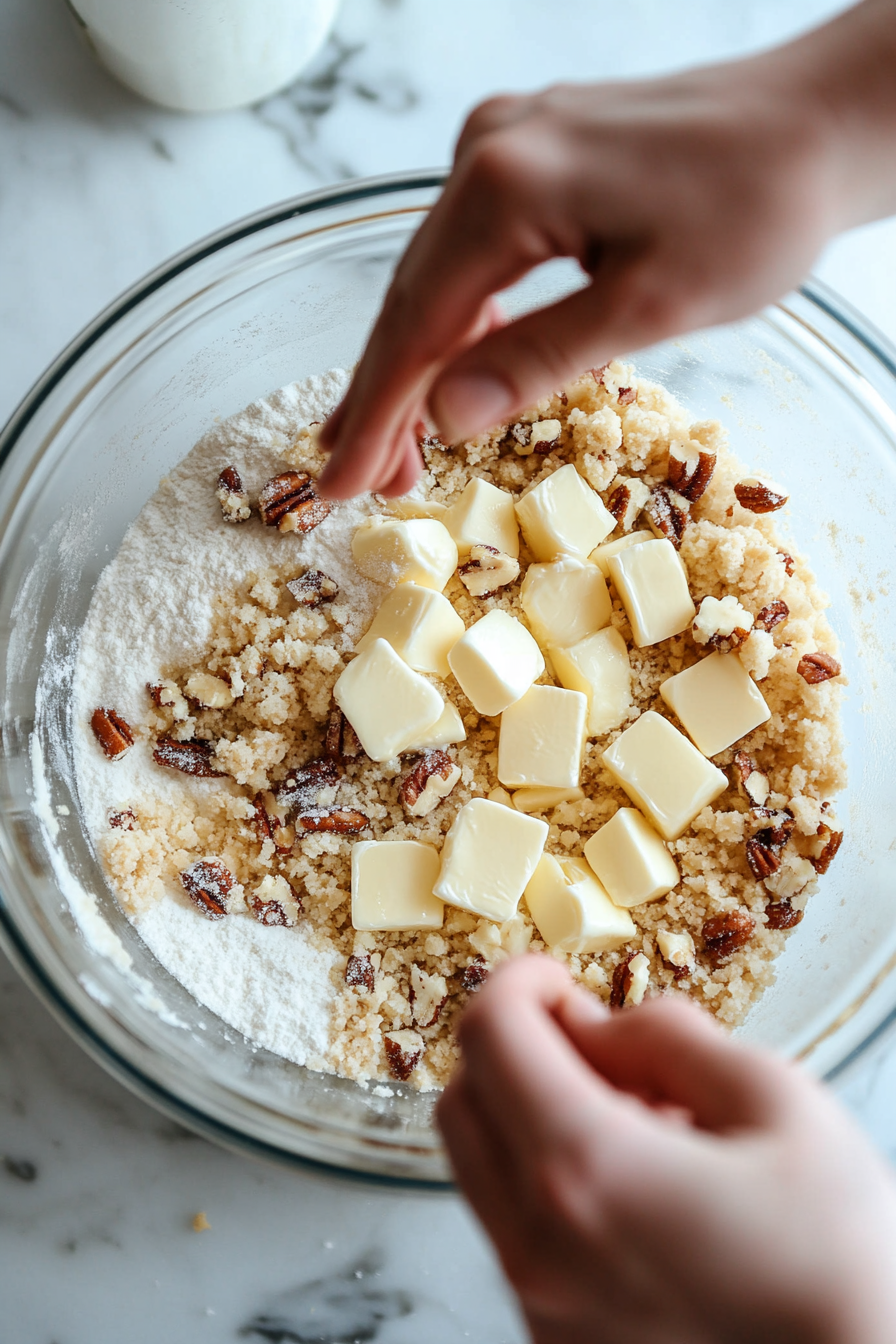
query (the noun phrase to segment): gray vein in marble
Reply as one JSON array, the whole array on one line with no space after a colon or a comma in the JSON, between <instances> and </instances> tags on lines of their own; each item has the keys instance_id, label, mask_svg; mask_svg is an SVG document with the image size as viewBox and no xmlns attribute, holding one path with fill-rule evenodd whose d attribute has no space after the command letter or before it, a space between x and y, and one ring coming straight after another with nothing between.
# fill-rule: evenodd
<instances>
[{"instance_id":1,"label":"gray vein in marble","mask_svg":"<svg viewBox=\"0 0 896 1344\"><path fill-rule=\"evenodd\" d=\"M20 120L29 119L30 113L15 99L7 94L0 92L0 108L8 112L13 116Z\"/></svg>"},{"instance_id":2,"label":"gray vein in marble","mask_svg":"<svg viewBox=\"0 0 896 1344\"><path fill-rule=\"evenodd\" d=\"M9 1176L23 1183L32 1183L38 1178L38 1169L35 1163L27 1159L14 1157L7 1155L3 1159L3 1166Z\"/></svg>"},{"instance_id":3,"label":"gray vein in marble","mask_svg":"<svg viewBox=\"0 0 896 1344\"><path fill-rule=\"evenodd\" d=\"M266 1340L271 1344L353 1344L364 1344L377 1338L384 1323L411 1315L414 1309L413 1297L404 1290L375 1287L365 1281L379 1276L381 1260L375 1253L369 1253L351 1266L326 1277L316 1279L281 1294L238 1330L239 1338Z\"/></svg>"}]
</instances>

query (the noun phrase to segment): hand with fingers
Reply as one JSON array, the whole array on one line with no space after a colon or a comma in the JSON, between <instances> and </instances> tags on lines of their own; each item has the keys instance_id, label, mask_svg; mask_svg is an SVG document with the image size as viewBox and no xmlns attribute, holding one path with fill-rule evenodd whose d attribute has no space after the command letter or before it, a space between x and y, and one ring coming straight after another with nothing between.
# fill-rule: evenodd
<instances>
[{"instance_id":1,"label":"hand with fingers","mask_svg":"<svg viewBox=\"0 0 896 1344\"><path fill-rule=\"evenodd\" d=\"M804 276L823 243L841 229L896 210L896 8L892 0L867 0L855 9L785 47L752 58L655 81L558 87L534 96L496 98L474 111L461 135L446 189L403 257L347 396L323 430L322 443L332 454L319 486L334 499L374 489L395 496L410 489L422 469L414 428L427 418L450 443L508 419L582 370L685 330L742 317L783 294ZM589 284L556 304L511 323L504 323L495 295L541 263L559 256L577 259Z\"/></svg>"},{"instance_id":2,"label":"hand with fingers","mask_svg":"<svg viewBox=\"0 0 896 1344\"><path fill-rule=\"evenodd\" d=\"M896 1184L888 1167L823 1089L791 1066L733 1043L702 1011L683 999L660 999L612 1015L549 957L527 956L497 969L461 1020L462 1064L439 1104L437 1115L457 1181L495 1245L536 1344L837 1344L891 1344L896 1337Z\"/></svg>"}]
</instances>

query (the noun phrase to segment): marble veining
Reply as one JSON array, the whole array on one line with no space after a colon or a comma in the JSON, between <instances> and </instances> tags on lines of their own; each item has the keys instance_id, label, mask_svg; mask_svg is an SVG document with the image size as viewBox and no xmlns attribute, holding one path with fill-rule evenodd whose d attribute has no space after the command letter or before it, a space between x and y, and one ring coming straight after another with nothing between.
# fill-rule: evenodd
<instances>
[{"instance_id":1,"label":"marble veining","mask_svg":"<svg viewBox=\"0 0 896 1344\"><path fill-rule=\"evenodd\" d=\"M381 1287L378 1283L383 1265L382 1257L376 1252L371 1251L345 1268L303 1284L279 1294L260 1312L238 1329L239 1338L266 1340L273 1344L342 1344L350 1339L353 1344L365 1344L380 1337L385 1324L410 1315L414 1309L414 1295L402 1289Z\"/></svg>"}]
</instances>

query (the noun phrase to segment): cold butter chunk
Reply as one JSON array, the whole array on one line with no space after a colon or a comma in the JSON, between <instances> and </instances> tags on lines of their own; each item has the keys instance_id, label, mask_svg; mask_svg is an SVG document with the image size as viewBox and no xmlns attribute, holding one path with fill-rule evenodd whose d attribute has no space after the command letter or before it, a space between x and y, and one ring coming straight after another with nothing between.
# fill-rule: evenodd
<instances>
[{"instance_id":1,"label":"cold butter chunk","mask_svg":"<svg viewBox=\"0 0 896 1344\"><path fill-rule=\"evenodd\" d=\"M565 788L540 786L518 788L509 799L512 806L522 813L528 813L548 811L565 802L579 801L585 797L582 787L571 787Z\"/></svg>"},{"instance_id":2,"label":"cold butter chunk","mask_svg":"<svg viewBox=\"0 0 896 1344\"><path fill-rule=\"evenodd\" d=\"M523 695L544 670L544 659L536 642L519 620L496 608L469 627L448 654L448 663L461 688L479 714L491 716L499 714Z\"/></svg>"},{"instance_id":3,"label":"cold butter chunk","mask_svg":"<svg viewBox=\"0 0 896 1344\"><path fill-rule=\"evenodd\" d=\"M530 565L521 586L520 597L522 607L534 635L543 647L553 646L564 647L575 644L605 626L610 618L612 606L605 579L595 565L569 556L551 563Z\"/></svg>"},{"instance_id":4,"label":"cold butter chunk","mask_svg":"<svg viewBox=\"0 0 896 1344\"><path fill-rule=\"evenodd\" d=\"M377 638L384 638L410 667L420 672L427 672L446 679L449 674L447 653L464 631L464 623L451 604L441 593L412 582L400 583L384 600L367 631L355 648L360 653Z\"/></svg>"},{"instance_id":5,"label":"cold butter chunk","mask_svg":"<svg viewBox=\"0 0 896 1344\"><path fill-rule=\"evenodd\" d=\"M590 736L598 736L619 726L627 717L631 707L631 667L627 646L619 631L608 626L569 648L551 648L548 653L555 675L564 687L584 693L589 701L587 731Z\"/></svg>"},{"instance_id":6,"label":"cold butter chunk","mask_svg":"<svg viewBox=\"0 0 896 1344\"><path fill-rule=\"evenodd\" d=\"M614 950L636 935L636 928L629 913L614 904L585 861L577 858L559 858L546 853L541 859L525 890L526 903L540 934L549 947L568 953L579 954Z\"/></svg>"},{"instance_id":7,"label":"cold butter chunk","mask_svg":"<svg viewBox=\"0 0 896 1344\"><path fill-rule=\"evenodd\" d=\"M451 701L445 701L443 710L438 720L417 739L405 749L409 751L424 750L443 747L466 740L466 732L463 722L457 709Z\"/></svg>"},{"instance_id":8,"label":"cold butter chunk","mask_svg":"<svg viewBox=\"0 0 896 1344\"><path fill-rule=\"evenodd\" d=\"M363 841L352 845L351 880L352 925L357 931L395 931L442 927L444 915L443 903L432 892L438 876L440 863L438 851L432 846L415 841Z\"/></svg>"},{"instance_id":9,"label":"cold butter chunk","mask_svg":"<svg viewBox=\"0 0 896 1344\"><path fill-rule=\"evenodd\" d=\"M596 564L605 578L610 578L609 565L609 558L634 545L654 539L654 534L648 530L637 530L611 541L603 543L594 550L589 557L592 563Z\"/></svg>"},{"instance_id":10,"label":"cold butter chunk","mask_svg":"<svg viewBox=\"0 0 896 1344\"><path fill-rule=\"evenodd\" d=\"M573 464L567 464L524 492L516 505L517 516L530 549L538 561L550 561L564 554L586 558L615 527L615 521L598 496L581 477Z\"/></svg>"},{"instance_id":11,"label":"cold butter chunk","mask_svg":"<svg viewBox=\"0 0 896 1344\"><path fill-rule=\"evenodd\" d=\"M696 613L696 608L691 597L684 568L671 542L664 539L653 539L617 552L607 560L609 572L631 624L634 642L640 647L652 645L682 632L691 624Z\"/></svg>"},{"instance_id":12,"label":"cold butter chunk","mask_svg":"<svg viewBox=\"0 0 896 1344\"><path fill-rule=\"evenodd\" d=\"M477 543L491 546L515 559L519 554L519 532L512 495L488 482L477 477L468 482L459 498L449 507L442 519L454 539L460 556L468 554L472 546Z\"/></svg>"},{"instance_id":13,"label":"cold butter chunk","mask_svg":"<svg viewBox=\"0 0 896 1344\"><path fill-rule=\"evenodd\" d=\"M375 761L389 760L415 743L441 718L445 702L437 690L419 674L411 669L385 639L377 638L347 666L336 681L333 692L336 702L354 729L367 755Z\"/></svg>"},{"instance_id":14,"label":"cold butter chunk","mask_svg":"<svg viewBox=\"0 0 896 1344\"><path fill-rule=\"evenodd\" d=\"M457 545L442 522L429 518L396 519L373 514L355 530L352 541L352 553L358 570L367 577L384 584L412 582L441 592L456 568L458 561Z\"/></svg>"},{"instance_id":15,"label":"cold butter chunk","mask_svg":"<svg viewBox=\"0 0 896 1344\"><path fill-rule=\"evenodd\" d=\"M666 841L678 838L700 811L728 787L727 776L714 766L663 716L653 711L645 711L602 755L603 762L635 804L646 814Z\"/></svg>"},{"instance_id":16,"label":"cold butter chunk","mask_svg":"<svg viewBox=\"0 0 896 1344\"><path fill-rule=\"evenodd\" d=\"M555 788L577 787L579 783L587 714L587 697L580 692L549 686L532 686L523 697L503 711L499 735L497 775L500 782L508 787L543 786Z\"/></svg>"},{"instance_id":17,"label":"cold butter chunk","mask_svg":"<svg viewBox=\"0 0 896 1344\"><path fill-rule=\"evenodd\" d=\"M628 908L655 900L671 891L679 883L679 872L673 859L660 836L636 809L620 808L608 822L589 838L584 847L585 857L615 904Z\"/></svg>"},{"instance_id":18,"label":"cold butter chunk","mask_svg":"<svg viewBox=\"0 0 896 1344\"><path fill-rule=\"evenodd\" d=\"M664 701L675 713L698 748L707 756L713 756L727 748L770 718L771 712L763 696L742 664L737 653L713 653L689 668L672 676L661 684L660 693Z\"/></svg>"},{"instance_id":19,"label":"cold butter chunk","mask_svg":"<svg viewBox=\"0 0 896 1344\"><path fill-rule=\"evenodd\" d=\"M462 807L447 834L442 852L441 870L433 891L440 900L502 924L515 914L519 900L541 856L549 828L545 822L519 813L500 803L475 797Z\"/></svg>"}]
</instances>

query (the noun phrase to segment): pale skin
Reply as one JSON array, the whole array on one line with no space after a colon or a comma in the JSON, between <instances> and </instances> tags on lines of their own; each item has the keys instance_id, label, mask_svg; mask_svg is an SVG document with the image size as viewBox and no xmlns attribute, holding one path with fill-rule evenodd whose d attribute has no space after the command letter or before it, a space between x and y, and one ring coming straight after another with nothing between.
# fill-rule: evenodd
<instances>
[{"instance_id":1,"label":"pale skin","mask_svg":"<svg viewBox=\"0 0 896 1344\"><path fill-rule=\"evenodd\" d=\"M896 0L870 0L788 46L751 59L649 82L557 87L532 96L494 98L474 111L461 134L447 188L405 254L345 399L324 428L322 442L331 454L320 488L335 499L370 490L403 495L419 477L418 427L422 421L451 443L507 420L585 369L684 331L748 315L800 283L825 242L841 230L896 212ZM896 1184L888 1168L826 1093L793 1067L735 1044L698 1009L675 997L611 1015L549 958L528 957L499 969L469 1007L460 1026L462 1065L439 1105L438 1116L458 1183L491 1236L537 1344L891 1344L896 1337ZM590 283L571 297L508 325L494 295L556 255L576 258Z\"/></svg>"}]
</instances>

